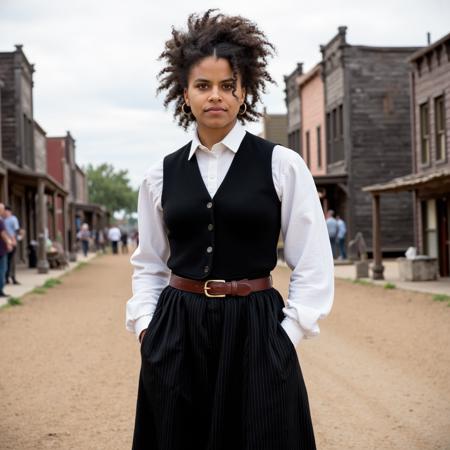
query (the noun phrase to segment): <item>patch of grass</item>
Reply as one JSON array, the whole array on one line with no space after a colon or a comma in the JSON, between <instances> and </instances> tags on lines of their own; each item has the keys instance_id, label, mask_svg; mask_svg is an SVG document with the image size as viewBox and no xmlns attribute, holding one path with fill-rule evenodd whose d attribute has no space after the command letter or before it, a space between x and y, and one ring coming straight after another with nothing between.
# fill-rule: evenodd
<instances>
[{"instance_id":1,"label":"patch of grass","mask_svg":"<svg viewBox=\"0 0 450 450\"><path fill-rule=\"evenodd\" d=\"M436 294L431 298L435 301L440 302L447 302L447 307L450 307L450 296L445 294Z\"/></svg>"},{"instance_id":2,"label":"patch of grass","mask_svg":"<svg viewBox=\"0 0 450 450\"><path fill-rule=\"evenodd\" d=\"M385 288L383 289L395 289L396 287L397 286L393 283L388 282L386 283L385 283L383 287Z\"/></svg>"},{"instance_id":3,"label":"patch of grass","mask_svg":"<svg viewBox=\"0 0 450 450\"><path fill-rule=\"evenodd\" d=\"M45 288L41 287L36 287L38 288L34 288L32 292L34 294L44 294L48 291Z\"/></svg>"},{"instance_id":4,"label":"patch of grass","mask_svg":"<svg viewBox=\"0 0 450 450\"><path fill-rule=\"evenodd\" d=\"M57 285L61 284L61 282L59 279L51 278L47 280L46 280L44 284L43 283L42 288L49 289L47 288L52 288Z\"/></svg>"},{"instance_id":5,"label":"patch of grass","mask_svg":"<svg viewBox=\"0 0 450 450\"><path fill-rule=\"evenodd\" d=\"M9 297L7 301L8 305L13 306L17 305L21 305L22 304L22 300L21 302L20 298L14 297Z\"/></svg>"},{"instance_id":6,"label":"patch of grass","mask_svg":"<svg viewBox=\"0 0 450 450\"><path fill-rule=\"evenodd\" d=\"M62 283L59 279L49 278L51 279L46 280L43 285L35 288L30 292L33 294L37 294L41 295L46 293L48 289L53 288L53 287Z\"/></svg>"},{"instance_id":7,"label":"patch of grass","mask_svg":"<svg viewBox=\"0 0 450 450\"><path fill-rule=\"evenodd\" d=\"M370 281L363 279L359 279L357 278L352 280L353 283L356 284L368 286L372 286L375 284Z\"/></svg>"},{"instance_id":8,"label":"patch of grass","mask_svg":"<svg viewBox=\"0 0 450 450\"><path fill-rule=\"evenodd\" d=\"M74 269L75 270L79 270L88 265L88 263L86 262L79 262Z\"/></svg>"},{"instance_id":9,"label":"patch of grass","mask_svg":"<svg viewBox=\"0 0 450 450\"><path fill-rule=\"evenodd\" d=\"M436 294L433 296L433 300L435 301L442 302L450 302L450 296L449 296L445 294Z\"/></svg>"}]
</instances>

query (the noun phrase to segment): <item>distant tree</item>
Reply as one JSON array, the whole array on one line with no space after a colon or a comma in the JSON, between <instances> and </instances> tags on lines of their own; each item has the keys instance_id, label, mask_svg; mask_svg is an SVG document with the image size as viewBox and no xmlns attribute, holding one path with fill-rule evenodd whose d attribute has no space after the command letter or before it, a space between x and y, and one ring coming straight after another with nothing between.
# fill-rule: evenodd
<instances>
[{"instance_id":1,"label":"distant tree","mask_svg":"<svg viewBox=\"0 0 450 450\"><path fill-rule=\"evenodd\" d=\"M85 170L87 176L89 201L93 203L104 205L112 214L123 210L128 215L136 211L137 207L137 199L138 191L134 189L130 186L130 181L128 175L128 170L115 170L111 164L103 163L95 167L89 163Z\"/></svg>"}]
</instances>

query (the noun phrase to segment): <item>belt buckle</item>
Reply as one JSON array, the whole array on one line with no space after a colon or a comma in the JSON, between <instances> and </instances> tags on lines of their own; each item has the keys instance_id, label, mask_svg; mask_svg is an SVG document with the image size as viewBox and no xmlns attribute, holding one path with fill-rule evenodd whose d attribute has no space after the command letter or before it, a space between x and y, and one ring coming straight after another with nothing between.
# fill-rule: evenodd
<instances>
[{"instance_id":1,"label":"belt buckle","mask_svg":"<svg viewBox=\"0 0 450 450\"><path fill-rule=\"evenodd\" d=\"M225 280L217 279L213 280L209 280L205 281L204 286L204 294L208 297L212 298L219 297L224 297L227 295L223 294L209 294L207 290L212 288L208 286L208 283L213 282L226 282Z\"/></svg>"}]
</instances>

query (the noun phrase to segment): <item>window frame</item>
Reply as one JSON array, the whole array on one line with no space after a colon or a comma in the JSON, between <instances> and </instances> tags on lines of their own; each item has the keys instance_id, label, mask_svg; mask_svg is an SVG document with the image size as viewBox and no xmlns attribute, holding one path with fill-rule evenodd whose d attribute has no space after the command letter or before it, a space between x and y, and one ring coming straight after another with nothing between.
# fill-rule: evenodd
<instances>
[{"instance_id":1,"label":"window frame","mask_svg":"<svg viewBox=\"0 0 450 450\"><path fill-rule=\"evenodd\" d=\"M430 115L429 100L427 100L419 105L420 141L420 161L422 166L430 165L431 159L431 150L430 127ZM426 108L426 120L424 120L424 112ZM425 124L427 129L425 134ZM424 156L427 156L425 161ZM426 143L426 152L425 149L425 145Z\"/></svg>"},{"instance_id":2,"label":"window frame","mask_svg":"<svg viewBox=\"0 0 450 450\"><path fill-rule=\"evenodd\" d=\"M316 141L317 155L317 165L318 169L322 169L322 149L321 130L321 125L316 126L316 135L317 143Z\"/></svg>"},{"instance_id":3,"label":"window frame","mask_svg":"<svg viewBox=\"0 0 450 450\"><path fill-rule=\"evenodd\" d=\"M446 130L445 123L446 125L445 104L445 93L435 97L434 100L434 128L435 150L436 154L435 156L436 162L445 162L447 158L446 157L447 150L446 139ZM438 117L440 117L441 121L442 128L438 129L439 126L438 121ZM438 114L438 110L440 104L442 109L440 116Z\"/></svg>"},{"instance_id":4,"label":"window frame","mask_svg":"<svg viewBox=\"0 0 450 450\"><path fill-rule=\"evenodd\" d=\"M311 169L311 165L310 142L310 132L308 129L305 133L306 151L306 163L309 169L310 167Z\"/></svg>"}]
</instances>

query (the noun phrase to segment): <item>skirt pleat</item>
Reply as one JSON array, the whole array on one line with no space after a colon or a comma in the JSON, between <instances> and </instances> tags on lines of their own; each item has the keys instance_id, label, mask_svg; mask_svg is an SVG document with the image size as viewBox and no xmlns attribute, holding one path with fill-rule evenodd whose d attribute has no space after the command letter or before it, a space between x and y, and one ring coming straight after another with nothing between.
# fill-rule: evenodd
<instances>
[{"instance_id":1,"label":"skirt pleat","mask_svg":"<svg viewBox=\"0 0 450 450\"><path fill-rule=\"evenodd\" d=\"M306 389L295 348L280 323L284 317L283 311L284 303L280 293L274 288L252 293L247 296L228 296L224 298L212 298L167 286L160 295L154 314L141 344L141 360L133 444L133 450L307 450L316 449Z\"/></svg>"}]
</instances>

